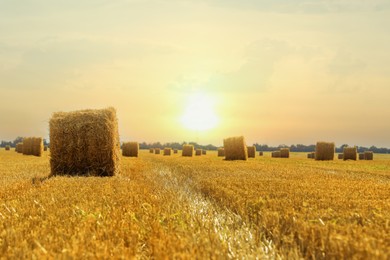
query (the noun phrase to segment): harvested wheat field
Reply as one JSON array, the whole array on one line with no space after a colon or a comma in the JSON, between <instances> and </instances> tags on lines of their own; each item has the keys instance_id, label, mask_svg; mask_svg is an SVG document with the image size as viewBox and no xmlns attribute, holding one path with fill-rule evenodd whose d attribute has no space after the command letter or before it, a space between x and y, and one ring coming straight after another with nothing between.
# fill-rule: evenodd
<instances>
[{"instance_id":1,"label":"harvested wheat field","mask_svg":"<svg viewBox=\"0 0 390 260\"><path fill-rule=\"evenodd\" d=\"M375 161L315 161L306 159L306 153L290 153L290 160L274 160L268 155L248 161L227 161L217 155L217 151L209 151L208 155L189 158L178 155L172 156L156 156L142 149L137 160L125 157L121 160L121 174L111 177L70 177L58 176L47 178L50 174L50 151L39 157L28 157L15 153L8 153L4 149L0 151L0 215L4 229L0 234L1 255L6 258L158 258L237 258L274 258L295 259L300 258L341 259L388 259L390 255L390 224L390 155L376 155Z\"/></svg>"}]
</instances>

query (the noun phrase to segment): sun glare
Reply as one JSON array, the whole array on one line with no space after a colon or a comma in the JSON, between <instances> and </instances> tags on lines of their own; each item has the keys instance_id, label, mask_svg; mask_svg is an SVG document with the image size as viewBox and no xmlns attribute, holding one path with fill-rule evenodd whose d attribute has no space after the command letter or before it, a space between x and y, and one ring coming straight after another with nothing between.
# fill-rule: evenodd
<instances>
[{"instance_id":1,"label":"sun glare","mask_svg":"<svg viewBox=\"0 0 390 260\"><path fill-rule=\"evenodd\" d=\"M218 125L218 118L214 110L214 100L207 96L202 94L194 94L188 99L187 103L187 107L181 119L183 126L189 129L199 131L205 131L214 128Z\"/></svg>"}]
</instances>

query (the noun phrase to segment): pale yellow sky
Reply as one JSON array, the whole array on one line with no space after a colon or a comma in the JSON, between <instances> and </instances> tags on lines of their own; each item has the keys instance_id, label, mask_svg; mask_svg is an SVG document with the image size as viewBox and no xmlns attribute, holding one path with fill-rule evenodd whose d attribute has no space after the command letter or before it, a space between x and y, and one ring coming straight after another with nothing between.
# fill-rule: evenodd
<instances>
[{"instance_id":1,"label":"pale yellow sky","mask_svg":"<svg viewBox=\"0 0 390 260\"><path fill-rule=\"evenodd\" d=\"M337 144L390 146L390 17L390 3L386 0L345 0L325 1L299 0L293 1L171 0L121 0L115 1L99 0L69 1L29 0L22 1L2 0L0 4L0 139L11 140L18 136L48 136L48 121L53 112L112 106L117 109L122 141L197 141L203 144L221 145L224 137L244 134L248 144L256 142L272 145L285 144L312 144L320 140L333 141ZM213 104L210 109L218 118L218 125L211 130L197 131L186 128L182 119L194 94L206 96Z\"/></svg>"}]
</instances>

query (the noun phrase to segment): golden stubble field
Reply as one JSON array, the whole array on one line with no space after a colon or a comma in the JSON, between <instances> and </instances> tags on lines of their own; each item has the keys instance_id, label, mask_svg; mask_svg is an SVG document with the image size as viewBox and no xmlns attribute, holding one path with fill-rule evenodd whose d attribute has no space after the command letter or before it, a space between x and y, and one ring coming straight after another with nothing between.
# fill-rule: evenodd
<instances>
[{"instance_id":1,"label":"golden stubble field","mask_svg":"<svg viewBox=\"0 0 390 260\"><path fill-rule=\"evenodd\" d=\"M55 177L46 179L50 172L49 159L50 153L46 151L42 157L26 156L10 151L0 150L0 258L57 258L188 258L227 258L294 259L298 258L335 259L349 258L360 259L390 259L390 155L375 155L374 161L334 161L322 162L306 159L306 154L292 153L290 159L270 158L270 154L245 161L225 161L214 152L199 157L185 158L178 154L167 156L151 154L147 151L141 151L138 158L122 158L122 174L114 177Z\"/></svg>"}]
</instances>

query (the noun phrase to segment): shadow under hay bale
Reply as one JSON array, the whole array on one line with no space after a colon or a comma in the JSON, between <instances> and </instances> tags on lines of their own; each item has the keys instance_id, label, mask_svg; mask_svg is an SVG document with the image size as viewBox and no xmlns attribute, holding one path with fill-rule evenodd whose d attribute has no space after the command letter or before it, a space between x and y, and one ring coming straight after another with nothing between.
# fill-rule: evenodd
<instances>
[{"instance_id":1,"label":"shadow under hay bale","mask_svg":"<svg viewBox=\"0 0 390 260\"><path fill-rule=\"evenodd\" d=\"M243 136L238 136L240 137L232 137L224 139L225 159L226 160L247 160L248 158L248 154L247 147L245 143L245 140Z\"/></svg>"},{"instance_id":2,"label":"shadow under hay bale","mask_svg":"<svg viewBox=\"0 0 390 260\"><path fill-rule=\"evenodd\" d=\"M122 156L127 157L138 157L139 151L139 143L137 142L125 142L127 143L123 143L122 148Z\"/></svg>"},{"instance_id":3,"label":"shadow under hay bale","mask_svg":"<svg viewBox=\"0 0 390 260\"><path fill-rule=\"evenodd\" d=\"M281 148L280 151L280 157L283 158L289 158L290 153L290 149L288 148Z\"/></svg>"},{"instance_id":4,"label":"shadow under hay bale","mask_svg":"<svg viewBox=\"0 0 390 260\"><path fill-rule=\"evenodd\" d=\"M364 159L367 160L373 160L373 155L374 155L372 151L365 151L364 154Z\"/></svg>"},{"instance_id":5,"label":"shadow under hay bale","mask_svg":"<svg viewBox=\"0 0 390 260\"><path fill-rule=\"evenodd\" d=\"M256 156L256 147L254 146L248 146L247 149L248 154L248 158L255 158Z\"/></svg>"},{"instance_id":6,"label":"shadow under hay bale","mask_svg":"<svg viewBox=\"0 0 390 260\"><path fill-rule=\"evenodd\" d=\"M55 112L50 120L50 141L51 157L50 161L51 167L51 176L56 175L109 176L113 176L119 174L120 170L120 148L117 118L115 108L106 108L108 109L90 110L83 110L71 112Z\"/></svg>"},{"instance_id":7,"label":"shadow under hay bale","mask_svg":"<svg viewBox=\"0 0 390 260\"><path fill-rule=\"evenodd\" d=\"M166 156L170 156L172 153L172 149L170 148L164 148L164 150L163 155Z\"/></svg>"},{"instance_id":8,"label":"shadow under hay bale","mask_svg":"<svg viewBox=\"0 0 390 260\"><path fill-rule=\"evenodd\" d=\"M331 142L317 142L316 146L315 155L315 160L334 160L335 150L335 144Z\"/></svg>"},{"instance_id":9,"label":"shadow under hay bale","mask_svg":"<svg viewBox=\"0 0 390 260\"><path fill-rule=\"evenodd\" d=\"M343 160L357 160L357 147L344 147L343 152Z\"/></svg>"},{"instance_id":10,"label":"shadow under hay bale","mask_svg":"<svg viewBox=\"0 0 390 260\"><path fill-rule=\"evenodd\" d=\"M217 153L219 158L220 157L224 157L225 156L225 152L224 148L218 148Z\"/></svg>"},{"instance_id":11,"label":"shadow under hay bale","mask_svg":"<svg viewBox=\"0 0 390 260\"><path fill-rule=\"evenodd\" d=\"M194 153L194 146L192 145L183 145L182 152L182 156L187 157L192 157Z\"/></svg>"},{"instance_id":12,"label":"shadow under hay bale","mask_svg":"<svg viewBox=\"0 0 390 260\"><path fill-rule=\"evenodd\" d=\"M202 149L196 149L195 154L197 156L201 156L202 154Z\"/></svg>"}]
</instances>

